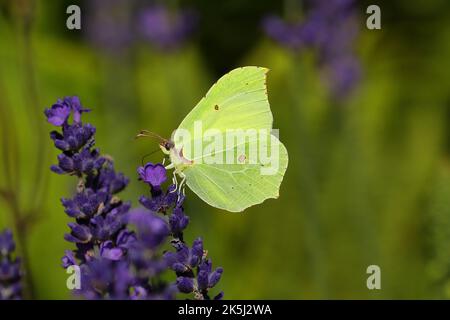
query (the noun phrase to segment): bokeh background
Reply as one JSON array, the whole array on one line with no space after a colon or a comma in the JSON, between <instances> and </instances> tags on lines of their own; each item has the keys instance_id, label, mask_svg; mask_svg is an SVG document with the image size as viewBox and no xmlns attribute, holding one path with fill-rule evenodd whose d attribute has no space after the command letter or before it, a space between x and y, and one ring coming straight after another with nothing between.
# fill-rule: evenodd
<instances>
[{"instance_id":1,"label":"bokeh background","mask_svg":"<svg viewBox=\"0 0 450 320\"><path fill-rule=\"evenodd\" d=\"M97 127L97 146L115 159L117 169L131 178L131 184L120 197L137 204L138 196L147 191L137 181L136 170L143 156L158 148L154 141L133 141L134 134L145 128L167 137L217 78L237 66L258 65L271 68L268 78L269 97L277 128L289 152L290 162L278 200L269 200L240 214L225 213L210 207L188 191L185 211L192 219L186 235L189 242L201 235L214 262L225 269L221 285L227 299L307 299L450 298L450 12L447 0L347 1L192 0L188 1L89 0L0 0L0 228L9 227L13 229L25 267L28 298L63 299L72 297L65 285L67 275L59 263L64 251L73 247L62 239L68 220L58 199L75 191L76 179L52 174L48 167L56 161L56 152L49 138L50 124L46 123L42 110L64 95L79 95L84 106L93 109L85 118ZM369 291L366 286L366 267L372 264L380 265L382 274L382 289ZM382 30L366 29L366 7L378 3L382 13ZM68 30L66 8L71 4L80 5L82 12L82 30ZM156 153L145 160L161 161L161 153Z\"/></svg>"}]
</instances>

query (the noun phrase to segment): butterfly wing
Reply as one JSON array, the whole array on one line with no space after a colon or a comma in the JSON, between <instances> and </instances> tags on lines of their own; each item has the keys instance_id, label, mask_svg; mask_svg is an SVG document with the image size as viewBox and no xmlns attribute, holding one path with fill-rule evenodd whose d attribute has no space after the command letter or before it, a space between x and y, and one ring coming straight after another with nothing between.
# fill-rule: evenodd
<instances>
[{"instance_id":1,"label":"butterfly wing","mask_svg":"<svg viewBox=\"0 0 450 320\"><path fill-rule=\"evenodd\" d=\"M188 187L200 197L204 201L212 206L232 212L239 212L251 206L261 203L265 200L271 198L278 198L279 194L279 189L288 164L288 153L284 146L276 137L271 136L272 141L277 141L279 150L278 164L273 174L261 174L262 164L206 164L202 163L191 166L184 171Z\"/></svg>"},{"instance_id":2,"label":"butterfly wing","mask_svg":"<svg viewBox=\"0 0 450 320\"><path fill-rule=\"evenodd\" d=\"M189 188L210 205L234 212L243 210L248 207L261 202L268 198L278 198L279 188L288 163L287 150L278 139L270 134L273 118L268 100L266 85L266 75L268 69L260 67L244 67L233 70L225 75L214 84L204 97L180 124L179 128L194 133L195 122L201 120L203 130L214 129L223 133L227 130L266 129L268 136L256 138L258 144L260 139L265 138L269 141L276 141L279 146L279 165L276 172L271 175L261 175L261 163L209 164L204 163L194 156L193 147L197 143L193 140L189 142L191 147L183 150L186 159L194 160L194 164L183 171L186 176L186 182ZM236 155L242 146L236 143L220 150L215 150L214 154L224 159L226 152L233 151ZM179 149L184 146L177 144L177 130L174 136L175 146ZM249 149L248 143L255 142L248 138L245 149ZM201 157L206 157L210 154L202 154Z\"/></svg>"},{"instance_id":3,"label":"butterfly wing","mask_svg":"<svg viewBox=\"0 0 450 320\"><path fill-rule=\"evenodd\" d=\"M266 89L266 78L267 68L257 67L242 67L233 70L222 77L215 83L201 100L185 118L181 123L179 128L193 131L194 127L194 122L201 119L203 128L215 128L221 130L232 129L236 128L245 129L253 128L258 129L262 128L271 129L273 120Z\"/></svg>"}]
</instances>

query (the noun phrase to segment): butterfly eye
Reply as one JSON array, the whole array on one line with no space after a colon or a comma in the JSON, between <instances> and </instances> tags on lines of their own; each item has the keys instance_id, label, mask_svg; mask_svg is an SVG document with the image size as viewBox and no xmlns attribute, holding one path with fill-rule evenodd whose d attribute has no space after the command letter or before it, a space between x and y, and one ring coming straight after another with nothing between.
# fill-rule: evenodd
<instances>
[{"instance_id":1,"label":"butterfly eye","mask_svg":"<svg viewBox=\"0 0 450 320\"><path fill-rule=\"evenodd\" d=\"M168 151L174 147L174 143L171 141L165 141L164 144L164 148Z\"/></svg>"}]
</instances>

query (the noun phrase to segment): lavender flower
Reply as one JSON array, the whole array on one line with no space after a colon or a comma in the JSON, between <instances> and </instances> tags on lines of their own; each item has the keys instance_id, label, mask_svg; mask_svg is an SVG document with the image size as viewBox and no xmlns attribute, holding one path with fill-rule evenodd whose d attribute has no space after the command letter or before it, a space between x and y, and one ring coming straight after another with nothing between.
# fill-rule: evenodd
<instances>
[{"instance_id":1,"label":"lavender flower","mask_svg":"<svg viewBox=\"0 0 450 320\"><path fill-rule=\"evenodd\" d=\"M182 239L182 233L189 223L189 218L188 216L184 214L184 210L181 205L177 205L173 210L172 213L169 218L169 223L170 229L174 237L177 238Z\"/></svg>"},{"instance_id":2,"label":"lavender flower","mask_svg":"<svg viewBox=\"0 0 450 320\"><path fill-rule=\"evenodd\" d=\"M179 291L187 294L194 293L195 299L210 299L208 292L212 288L219 282L223 269L219 267L212 272L212 267L211 260L207 259L207 254L203 247L203 242L201 238L197 238L190 249L184 242L183 237L183 232L189 223L189 219L184 212L183 203L185 199L184 195L177 193L175 185L170 185L165 193L162 190L159 183L149 183L151 188L151 197L144 196L140 198L141 203L150 210L155 213L161 213L168 217L168 224L170 232L172 236L171 244L175 248L175 252L165 252L164 257L165 264L169 267L176 273L177 279L175 284ZM148 177L152 177L151 181L166 181L166 170L159 164L155 165L150 162L137 170L143 182ZM222 291L213 299L220 299L224 296Z\"/></svg>"},{"instance_id":3,"label":"lavender flower","mask_svg":"<svg viewBox=\"0 0 450 320\"><path fill-rule=\"evenodd\" d=\"M167 180L166 174L166 170L163 165L148 163L144 166L138 168L139 179L147 183L151 188L151 197L141 196L139 200L143 206L153 212L166 213L170 209L180 202L178 193L175 192L176 187L173 185L169 186L168 190L164 193L161 189L161 184Z\"/></svg>"},{"instance_id":4,"label":"lavender flower","mask_svg":"<svg viewBox=\"0 0 450 320\"><path fill-rule=\"evenodd\" d=\"M150 196L141 196L140 201L144 208L131 209L130 204L119 199L117 194L127 186L129 180L114 170L113 161L108 157L102 156L95 146L95 128L91 125L81 123L81 114L84 110L77 97L67 97L57 103L69 109L70 113L57 121L53 121L54 114L49 108L44 112L51 124L59 124L61 131L54 131L50 134L56 148L63 152L58 157L58 164L50 167L55 173L75 175L79 180L76 194L71 198L61 198L66 214L75 220L68 224L69 232L64 235L65 240L76 245L76 249L66 251L61 264L65 268L74 265L80 266L81 272L81 288L75 292L89 299L174 299L177 292L192 294L197 299L209 299L208 291L220 280L222 269L218 268L213 271L211 267L211 261L207 259L201 239L195 241L191 249L184 244L183 233L189 222L189 218L185 215L183 205L185 197L178 193L175 186L170 184L165 191L162 186L167 180L166 170L162 164L148 163L138 169L139 179L148 184L150 188ZM162 280L161 275L168 270L174 270L177 278L173 284ZM163 253L163 248L170 241L176 251ZM73 122L69 124L69 118L72 113ZM221 298L224 293L220 293L216 298Z\"/></svg>"},{"instance_id":5,"label":"lavender flower","mask_svg":"<svg viewBox=\"0 0 450 320\"><path fill-rule=\"evenodd\" d=\"M50 135L58 149L62 151L58 158L58 164L51 167L52 171L61 174L69 174L77 176L79 180L77 192L72 198L62 198L62 203L68 216L76 220L68 224L70 231L64 235L65 240L76 244L77 249L72 252L68 251L62 260L63 268L75 264L84 266L86 273L92 260L93 268L104 260L120 261L127 251L131 242L135 241L134 233L126 229L125 217L130 209L130 204L120 200L116 194L124 189L128 183L128 179L115 171L112 160L108 157L101 156L98 149L93 149L95 129L92 125L81 123L81 114L85 110L77 97L67 97L61 100L63 105L69 107L73 118L73 123L68 122L69 115L60 125L61 132L53 131ZM84 284L89 282L96 270L90 270L85 278ZM89 288L82 292L86 297L90 297ZM46 110L46 115L50 121L52 115Z\"/></svg>"},{"instance_id":6,"label":"lavender flower","mask_svg":"<svg viewBox=\"0 0 450 320\"><path fill-rule=\"evenodd\" d=\"M182 242L178 241L173 241L173 246L176 248L176 252L167 252L164 257L171 268L176 273L177 277L176 285L181 293L194 293L195 299L210 299L208 291L216 285L219 281L223 272L223 269L219 267L212 271L212 263L210 259L207 259L207 253L203 249L203 241L199 238L194 241L191 249ZM221 292L213 298L216 299L221 299L223 296L223 292Z\"/></svg>"},{"instance_id":7,"label":"lavender flower","mask_svg":"<svg viewBox=\"0 0 450 320\"><path fill-rule=\"evenodd\" d=\"M81 278L82 288L79 293L83 295L85 298L93 300L106 298L113 299L129 299L129 286L133 283L134 278L129 269L127 261L113 261L113 260L101 257L96 257L81 266Z\"/></svg>"},{"instance_id":8,"label":"lavender flower","mask_svg":"<svg viewBox=\"0 0 450 320\"><path fill-rule=\"evenodd\" d=\"M138 173L141 180L147 183L154 188L155 188L159 189L162 183L163 184L166 180L166 170L164 166L160 164L155 165L151 163L147 163L145 166L141 167L138 168Z\"/></svg>"},{"instance_id":9,"label":"lavender flower","mask_svg":"<svg viewBox=\"0 0 450 320\"><path fill-rule=\"evenodd\" d=\"M329 1L321 0L308 0L305 5L306 11L303 19L295 21L286 21L276 16L269 16L263 19L263 28L269 37L283 46L295 52L310 48L317 51L319 66L329 85L332 95L337 98L344 98L350 94L360 78L361 74L359 62L354 53L354 45L359 29L355 0L333 0Z\"/></svg>"},{"instance_id":10,"label":"lavender flower","mask_svg":"<svg viewBox=\"0 0 450 320\"><path fill-rule=\"evenodd\" d=\"M73 119L75 123L79 123L81 120L81 114L84 112L89 112L90 110L82 107L79 98L74 96L75 97L67 97L60 99L50 108L45 110L44 112L48 120L48 122L56 126L61 126L66 123L71 113L73 113Z\"/></svg>"},{"instance_id":11,"label":"lavender flower","mask_svg":"<svg viewBox=\"0 0 450 320\"><path fill-rule=\"evenodd\" d=\"M64 104L60 103L56 103L49 109L45 109L45 113L48 119L48 122L56 126L59 126L66 122L71 112L71 108L68 106Z\"/></svg>"},{"instance_id":12,"label":"lavender flower","mask_svg":"<svg viewBox=\"0 0 450 320\"><path fill-rule=\"evenodd\" d=\"M10 230L7 229L0 233L0 300L12 300L21 299L22 293L21 277L22 275L20 265L20 259L12 257L15 249L15 244L13 240L13 236Z\"/></svg>"},{"instance_id":13,"label":"lavender flower","mask_svg":"<svg viewBox=\"0 0 450 320\"><path fill-rule=\"evenodd\" d=\"M145 247L153 249L161 245L166 239L169 234L169 229L167 223L163 219L148 211L144 209L136 209L129 213L128 218L128 222L136 226L140 241L144 243Z\"/></svg>"},{"instance_id":14,"label":"lavender flower","mask_svg":"<svg viewBox=\"0 0 450 320\"><path fill-rule=\"evenodd\" d=\"M143 9L139 17L139 30L145 39L159 49L168 50L179 48L193 31L197 22L197 15L191 10L187 10L175 12L170 12L167 7L158 5L159 6L153 6Z\"/></svg>"}]
</instances>

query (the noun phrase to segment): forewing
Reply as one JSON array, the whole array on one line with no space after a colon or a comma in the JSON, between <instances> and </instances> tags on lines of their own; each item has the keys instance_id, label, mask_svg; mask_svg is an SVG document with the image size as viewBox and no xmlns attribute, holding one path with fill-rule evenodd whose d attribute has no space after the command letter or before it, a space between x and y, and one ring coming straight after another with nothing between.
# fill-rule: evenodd
<instances>
[{"instance_id":1,"label":"forewing","mask_svg":"<svg viewBox=\"0 0 450 320\"><path fill-rule=\"evenodd\" d=\"M195 121L201 120L204 131L210 128L222 130L231 129L246 129L250 128L257 129L271 129L273 119L268 100L266 86L266 78L267 68L257 67L243 67L235 69L221 77L210 89L205 96L184 119L178 128L187 129L193 131Z\"/></svg>"}]
</instances>

